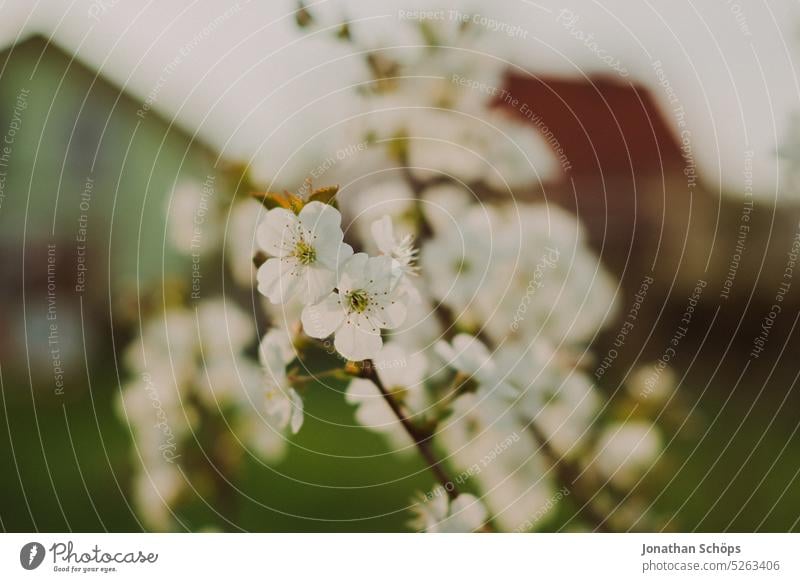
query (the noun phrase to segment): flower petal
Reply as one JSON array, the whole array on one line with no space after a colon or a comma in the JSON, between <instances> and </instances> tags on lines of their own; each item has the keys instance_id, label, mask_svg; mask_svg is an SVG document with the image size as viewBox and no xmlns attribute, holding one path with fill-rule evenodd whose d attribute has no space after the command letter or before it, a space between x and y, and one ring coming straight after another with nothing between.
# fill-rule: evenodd
<instances>
[{"instance_id":1,"label":"flower petal","mask_svg":"<svg viewBox=\"0 0 800 582\"><path fill-rule=\"evenodd\" d=\"M369 258L366 253L356 253L349 258L342 268L338 285L340 293L345 294L355 289L362 288L365 278L365 271Z\"/></svg>"},{"instance_id":2,"label":"flower petal","mask_svg":"<svg viewBox=\"0 0 800 582\"><path fill-rule=\"evenodd\" d=\"M314 201L305 205L299 214L299 221L303 228L313 233L315 237L314 242L318 244L325 245L335 243L341 243L343 236L341 228L341 216L338 210L331 206L318 201Z\"/></svg>"},{"instance_id":3,"label":"flower petal","mask_svg":"<svg viewBox=\"0 0 800 582\"><path fill-rule=\"evenodd\" d=\"M486 509L476 497L470 494L462 494L450 503L450 517L448 521L455 522L450 525L457 526L460 531L469 532L473 531L481 527L485 522L488 516Z\"/></svg>"},{"instance_id":4,"label":"flower petal","mask_svg":"<svg viewBox=\"0 0 800 582\"><path fill-rule=\"evenodd\" d=\"M340 327L345 316L345 312L339 301L339 295L332 293L315 305L310 305L303 309L301 319L305 333L311 337L321 339L325 338L332 334L336 329Z\"/></svg>"},{"instance_id":5,"label":"flower petal","mask_svg":"<svg viewBox=\"0 0 800 582\"><path fill-rule=\"evenodd\" d=\"M382 311L383 327L387 329L395 329L403 324L407 316L407 307L404 301L400 299L395 299L387 303Z\"/></svg>"},{"instance_id":6,"label":"flower petal","mask_svg":"<svg viewBox=\"0 0 800 582\"><path fill-rule=\"evenodd\" d=\"M375 384L370 380L359 378L354 378L350 383L345 393L345 399L348 404L362 404L373 399L382 397Z\"/></svg>"},{"instance_id":7,"label":"flower petal","mask_svg":"<svg viewBox=\"0 0 800 582\"><path fill-rule=\"evenodd\" d=\"M311 265L306 268L303 278L304 286L302 299L304 303L316 303L323 297L332 292L336 284L336 273L326 267Z\"/></svg>"},{"instance_id":8,"label":"flower petal","mask_svg":"<svg viewBox=\"0 0 800 582\"><path fill-rule=\"evenodd\" d=\"M429 509L435 525L446 517L448 510L448 496L443 487L439 485L432 492L433 496L431 500Z\"/></svg>"},{"instance_id":9,"label":"flower petal","mask_svg":"<svg viewBox=\"0 0 800 582\"><path fill-rule=\"evenodd\" d=\"M403 430L395 414L380 394L376 392L376 398L361 404L355 412L355 418L359 425L374 431L387 432L398 429Z\"/></svg>"},{"instance_id":10,"label":"flower petal","mask_svg":"<svg viewBox=\"0 0 800 582\"><path fill-rule=\"evenodd\" d=\"M270 420L270 424L279 430L285 429L289 423L291 411L290 409L291 403L283 388L276 385L268 387L265 393L265 411Z\"/></svg>"},{"instance_id":11,"label":"flower petal","mask_svg":"<svg viewBox=\"0 0 800 582\"><path fill-rule=\"evenodd\" d=\"M337 350L341 355L350 360L359 361L375 357L379 352L382 346L382 340L379 329L377 332L370 331L367 327L356 324L356 319L349 322L345 322L336 332L334 343Z\"/></svg>"},{"instance_id":12,"label":"flower petal","mask_svg":"<svg viewBox=\"0 0 800 582\"><path fill-rule=\"evenodd\" d=\"M365 266L363 277L368 287L378 294L388 292L396 281L393 275L393 259L387 256L370 257Z\"/></svg>"},{"instance_id":13,"label":"flower petal","mask_svg":"<svg viewBox=\"0 0 800 582\"><path fill-rule=\"evenodd\" d=\"M371 224L371 231L377 247L382 254L387 255L391 255L392 251L397 243L394 236L392 220L387 214L378 219Z\"/></svg>"},{"instance_id":14,"label":"flower petal","mask_svg":"<svg viewBox=\"0 0 800 582\"><path fill-rule=\"evenodd\" d=\"M385 343L379 355L374 359L374 363L380 377L387 386L403 386L410 391L414 390L423 389L422 384L426 375L427 365L427 359L423 352L417 351L410 353L400 344L396 340Z\"/></svg>"},{"instance_id":15,"label":"flower petal","mask_svg":"<svg viewBox=\"0 0 800 582\"><path fill-rule=\"evenodd\" d=\"M343 267L347 260L351 258L353 254L353 250L351 246L340 241L340 244L316 244L317 258L317 262L331 270L336 272L338 277L341 272Z\"/></svg>"},{"instance_id":16,"label":"flower petal","mask_svg":"<svg viewBox=\"0 0 800 582\"><path fill-rule=\"evenodd\" d=\"M299 275L304 271L293 259L270 258L258 270L257 274L258 286L258 291L267 297L274 304L284 303L293 297L297 291L301 280Z\"/></svg>"},{"instance_id":17,"label":"flower petal","mask_svg":"<svg viewBox=\"0 0 800 582\"><path fill-rule=\"evenodd\" d=\"M438 340L434 346L434 351L441 360L443 360L446 365L455 368L454 363L455 363L456 355L450 343L445 340Z\"/></svg>"},{"instance_id":18,"label":"flower petal","mask_svg":"<svg viewBox=\"0 0 800 582\"><path fill-rule=\"evenodd\" d=\"M346 394L346 401L351 404L357 404L358 408L355 413L356 420L360 425L373 430L383 431L390 430L397 424L397 418L392 411L376 386L372 381L363 379L354 379L348 388Z\"/></svg>"},{"instance_id":19,"label":"flower petal","mask_svg":"<svg viewBox=\"0 0 800 582\"><path fill-rule=\"evenodd\" d=\"M281 329L273 328L264 335L259 346L259 359L263 367L267 368L273 375L283 371L284 367L294 358L295 353L287 333Z\"/></svg>"},{"instance_id":20,"label":"flower petal","mask_svg":"<svg viewBox=\"0 0 800 582\"><path fill-rule=\"evenodd\" d=\"M266 252L276 257L282 257L288 255L292 250L288 243L292 237L293 231L297 229L298 225L298 217L289 211L283 208L274 208L267 213L258 228L256 235L259 246Z\"/></svg>"},{"instance_id":21,"label":"flower petal","mask_svg":"<svg viewBox=\"0 0 800 582\"><path fill-rule=\"evenodd\" d=\"M289 426L292 433L295 434L299 431L302 426L304 419L304 407L302 399L294 389L290 388L289 391L289 398L291 405L291 416Z\"/></svg>"}]
</instances>

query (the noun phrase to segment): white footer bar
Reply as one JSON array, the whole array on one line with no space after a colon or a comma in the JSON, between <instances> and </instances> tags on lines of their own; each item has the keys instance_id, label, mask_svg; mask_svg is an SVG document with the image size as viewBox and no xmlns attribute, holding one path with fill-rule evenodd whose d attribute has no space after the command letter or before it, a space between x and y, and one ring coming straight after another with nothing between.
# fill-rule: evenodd
<instances>
[{"instance_id":1,"label":"white footer bar","mask_svg":"<svg viewBox=\"0 0 800 582\"><path fill-rule=\"evenodd\" d=\"M594 580L785 580L800 580L800 536L790 534L369 534L30 534L0 535L0 580L90 579L117 580L166 580L168 576L195 576L199 581L224 576L265 580L384 581L473 580L485 582L496 580L544 580L543 575L573 581L579 576Z\"/></svg>"}]
</instances>

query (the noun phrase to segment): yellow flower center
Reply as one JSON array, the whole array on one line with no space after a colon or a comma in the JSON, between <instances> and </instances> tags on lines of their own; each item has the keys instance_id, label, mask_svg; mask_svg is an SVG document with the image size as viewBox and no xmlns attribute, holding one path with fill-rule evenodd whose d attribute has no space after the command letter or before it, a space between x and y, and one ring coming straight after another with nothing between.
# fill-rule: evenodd
<instances>
[{"instance_id":1,"label":"yellow flower center","mask_svg":"<svg viewBox=\"0 0 800 582\"><path fill-rule=\"evenodd\" d=\"M369 294L364 290L354 290L347 294L347 301L351 311L354 311L358 313L363 313L369 305L370 301Z\"/></svg>"},{"instance_id":2,"label":"yellow flower center","mask_svg":"<svg viewBox=\"0 0 800 582\"><path fill-rule=\"evenodd\" d=\"M316 260L316 251L314 247L310 245L304 240L301 239L296 245L295 249L293 254L302 265L308 265L312 263Z\"/></svg>"}]
</instances>

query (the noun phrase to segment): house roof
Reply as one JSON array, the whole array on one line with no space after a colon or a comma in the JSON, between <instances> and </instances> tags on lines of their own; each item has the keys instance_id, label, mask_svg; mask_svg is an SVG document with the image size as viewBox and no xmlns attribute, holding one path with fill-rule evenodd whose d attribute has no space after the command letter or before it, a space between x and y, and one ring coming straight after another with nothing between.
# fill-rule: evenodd
<instances>
[{"instance_id":1,"label":"house roof","mask_svg":"<svg viewBox=\"0 0 800 582\"><path fill-rule=\"evenodd\" d=\"M143 111L156 110L228 157L252 161L265 175L292 174L292 160L271 146L280 142L281 150L303 148L304 157L325 146L324 137L335 117L341 119L349 110L346 87L361 79L360 58L317 34L301 36L294 27L293 1L255 2L184 1L145 4L112 0L52 0L33 4L28 0L8 0L3 7L0 42L8 46L31 34L41 34L143 102ZM496 47L523 73L543 77L582 80L589 84L603 76L648 89L678 143L686 141L707 186L734 192L743 192L745 159L751 150L755 192L772 199L784 171L775 154L793 129L787 122L800 105L800 82L793 65L794 35L800 12L797 3L710 3L700 6L687 0L670 2L668 7L626 0L524 1L479 7L490 21L519 25L521 32L512 38L498 24ZM396 2L379 1L357 5L359 18L397 18ZM450 0L449 7L469 4Z\"/></svg>"}]
</instances>

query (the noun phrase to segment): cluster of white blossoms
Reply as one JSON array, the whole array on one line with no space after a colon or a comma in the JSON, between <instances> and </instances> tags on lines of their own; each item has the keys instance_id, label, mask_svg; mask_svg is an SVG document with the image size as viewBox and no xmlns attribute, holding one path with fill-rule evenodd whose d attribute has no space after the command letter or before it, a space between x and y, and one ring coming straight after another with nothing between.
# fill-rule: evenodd
<instances>
[{"instance_id":1,"label":"cluster of white blossoms","mask_svg":"<svg viewBox=\"0 0 800 582\"><path fill-rule=\"evenodd\" d=\"M262 195L258 200L233 200L227 223L221 197L212 201L202 187L178 188L171 206L172 237L183 251L213 252L224 239L224 269L239 287L258 289L251 318L219 301L175 308L146 326L127 361L136 378L124 391L123 401L144 460L138 487L143 509L166 528L165 509L186 490L182 473L162 458L209 417L232 409L235 437L269 460L278 459L293 433L323 428L304 412L322 378L310 371L321 347L336 361L332 376L341 383L357 424L384 437L394 453L421 456L439 481L431 492L414 497L412 529L425 532L543 529L559 500L571 495L578 514L602 502L602 496L582 496L584 476L589 486L634 489L664 450L658 427L647 416L619 417L592 374L592 343L617 315L619 285L605 271L575 216L549 203L521 202L516 192L535 193L541 182L560 178L556 156L532 126L497 107L510 57L486 50L497 45L490 30L469 18L421 18L427 3L414 0L402 14L346 0L312 4L298 12L299 34L351 46L353 60L361 62L364 82L353 84L356 116L332 108L329 135L338 132L328 160L307 159L308 151L296 152L291 162L316 180L348 183L345 189ZM645 398L641 411L669 398L669 386L655 386L647 369L627 381L627 394ZM167 438L152 427L152 388L141 380L147 373L174 438ZM255 350L255 320L270 324ZM205 337L202 322L215 332ZM588 520L577 527L600 527ZM268 179L287 182L284 174Z\"/></svg>"},{"instance_id":2,"label":"cluster of white blossoms","mask_svg":"<svg viewBox=\"0 0 800 582\"><path fill-rule=\"evenodd\" d=\"M274 332L282 337L285 351L290 332L329 342L344 361L369 361L376 378L355 377L347 381L346 401L356 406L355 420L363 426L385 436L395 451L414 454L417 435L409 432L403 420L432 435L457 471L453 481L479 489L481 496L442 494L444 483L417 502L413 527L430 531L476 531L491 519L492 526L508 531L537 528L530 516L544 516L560 486L553 466L568 461L622 485L632 485L661 453L658 430L641 421L605 427L598 422L604 402L582 362L595 335L616 313L616 285L587 246L585 234L573 216L545 204L479 204L462 186L437 184L405 199L395 180L385 186L395 197L388 205L378 200L377 207L392 210L397 222L375 210L363 213L354 223L355 243L378 254L356 253L344 241L341 216L332 205L309 201L293 209L273 208L266 213L257 230L258 244L268 257L257 271L258 288L274 306L289 308L273 312ZM277 386L282 383L284 414L301 422L302 406L282 369L288 362L275 351Z\"/></svg>"},{"instance_id":3,"label":"cluster of white blossoms","mask_svg":"<svg viewBox=\"0 0 800 582\"><path fill-rule=\"evenodd\" d=\"M274 304L283 304L297 298L303 305L301 316L303 330L309 337L323 339L333 335L335 348L347 360L360 361L376 357L383 344L381 330L398 328L405 321L409 299L414 294L408 278L413 272L414 253L407 238L399 241L394 238L390 220L381 220L373 224L373 230L384 254L371 257L364 253L354 253L351 247L343 242L340 213L333 206L317 201L311 201L296 214L284 208L272 208L266 215L258 228L257 237L260 248L270 256L258 270L258 290Z\"/></svg>"},{"instance_id":4,"label":"cluster of white blossoms","mask_svg":"<svg viewBox=\"0 0 800 582\"><path fill-rule=\"evenodd\" d=\"M194 489L186 483L197 477L197 463L188 463L207 424L220 415L236 441L270 462L280 459L288 439L304 427L304 399L313 398L317 376L298 374L314 356L305 350L314 344L338 355L337 381L346 381L345 394L358 424L385 437L390 448L399 454L416 455L421 443L431 442L449 474L433 491L414 499L412 528L427 531L525 530L542 528L565 484L556 467L568 464L602 482L632 489L663 451L659 429L646 419L605 419L607 402L589 373L591 342L617 312L616 285L587 245L586 236L575 217L552 205L519 202L485 203L463 185L438 181L416 194L399 178L372 183L366 191L374 203L347 225L333 202L291 195L267 209L239 202L242 228L235 249L260 257L250 275L262 297L269 326L257 346L254 319L223 297L179 304L145 321L138 337L128 349L124 359L134 378L124 386L119 410L134 429L137 503L150 528L167 529L181 523L173 509ZM632 375L627 389L654 404L670 397L668 387L650 388L652 372L645 368ZM373 375L361 374L367 364Z\"/></svg>"},{"instance_id":5,"label":"cluster of white blossoms","mask_svg":"<svg viewBox=\"0 0 800 582\"><path fill-rule=\"evenodd\" d=\"M176 306L144 321L141 333L126 349L123 360L133 377L123 385L118 403L118 413L130 426L134 442L132 462L135 469L134 498L148 527L159 530L171 529L177 522L173 511L179 497L191 489L187 481L197 477L191 473L197 464L192 456L213 454L197 450L200 438L221 417L224 421L222 432L211 437L220 440L211 449L228 440L255 457L271 462L277 461L285 455L288 435L299 431L303 421L302 399L287 383L287 365L296 357L286 332L275 328L263 336L258 347L258 361L250 356L249 349L255 342L256 332L250 317L233 302L219 297L199 302L194 308ZM226 462L209 458L210 462L226 467ZM228 460L238 455L230 450ZM213 472L221 467L209 467Z\"/></svg>"},{"instance_id":6,"label":"cluster of white blossoms","mask_svg":"<svg viewBox=\"0 0 800 582\"><path fill-rule=\"evenodd\" d=\"M298 16L298 42L330 42L331 50L344 48L359 83L353 83L353 110L343 117L333 110L324 134L333 143L328 155L338 148L345 154L335 160L332 169L323 164L329 181L346 181L354 165L359 176L402 162L416 179L425 180L436 174L443 174L467 183L482 183L502 192L555 178L560 172L558 160L543 137L519 119L527 111L520 100L503 92L504 83L519 43L499 42L501 35L469 17L486 9L480 2L457 2L434 6L414 1L400 8L390 3L336 2L308 3ZM340 145L359 146L359 156ZM515 106L497 107L505 98ZM363 143L371 146L361 153Z\"/></svg>"}]
</instances>

